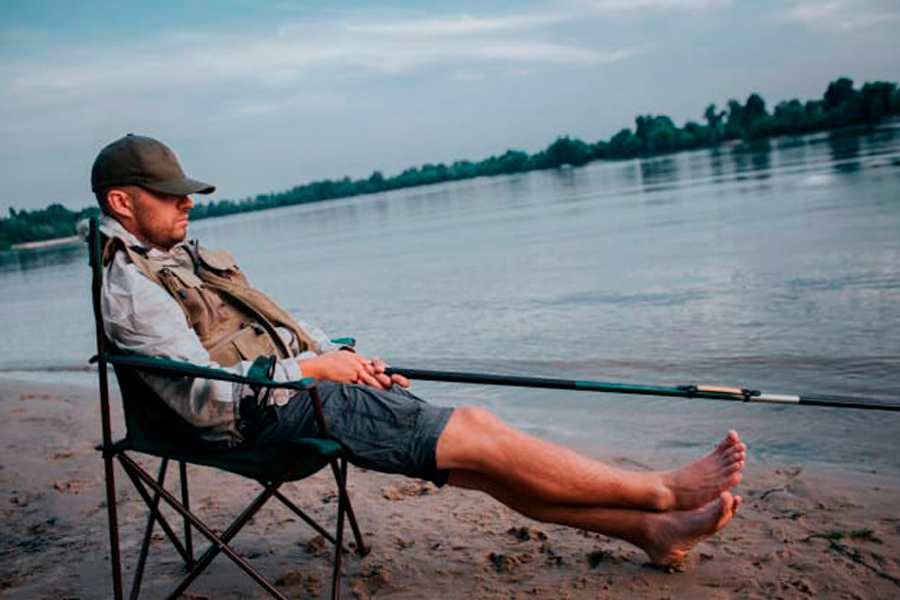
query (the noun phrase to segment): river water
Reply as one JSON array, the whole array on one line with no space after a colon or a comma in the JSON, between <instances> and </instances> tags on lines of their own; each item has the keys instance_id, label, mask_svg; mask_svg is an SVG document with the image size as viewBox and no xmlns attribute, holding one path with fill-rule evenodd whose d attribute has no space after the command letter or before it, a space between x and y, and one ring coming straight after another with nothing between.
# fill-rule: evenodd
<instances>
[{"instance_id":1,"label":"river water","mask_svg":"<svg viewBox=\"0 0 900 600\"><path fill-rule=\"evenodd\" d=\"M781 138L755 148L726 147L661 157L458 182L192 223L190 234L212 247L228 247L254 283L292 312L334 335L354 335L364 353L383 356L396 365L654 384L716 383L780 393L852 395L878 402L900 403L900 128L896 125L868 133ZM754 460L841 465L853 469L900 470L900 417L892 413L730 403L418 382L414 389L435 402L481 404L526 430L607 455L643 452L674 461L709 444L731 426L752 445ZM0 378L94 385L85 365L94 348L85 248L0 255Z\"/></svg>"}]
</instances>

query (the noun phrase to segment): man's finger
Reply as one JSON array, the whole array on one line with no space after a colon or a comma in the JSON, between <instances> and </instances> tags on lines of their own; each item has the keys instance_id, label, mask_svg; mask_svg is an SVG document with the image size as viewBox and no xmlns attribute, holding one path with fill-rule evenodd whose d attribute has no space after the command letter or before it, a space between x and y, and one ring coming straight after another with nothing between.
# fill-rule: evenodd
<instances>
[{"instance_id":1,"label":"man's finger","mask_svg":"<svg viewBox=\"0 0 900 600\"><path fill-rule=\"evenodd\" d=\"M383 389L387 389L391 387L393 383L392 378L382 373L374 375L379 382Z\"/></svg>"},{"instance_id":2,"label":"man's finger","mask_svg":"<svg viewBox=\"0 0 900 600\"><path fill-rule=\"evenodd\" d=\"M364 384L377 389L383 390L386 388L377 377L372 375L367 372L363 372L360 376L360 383Z\"/></svg>"},{"instance_id":3,"label":"man's finger","mask_svg":"<svg viewBox=\"0 0 900 600\"><path fill-rule=\"evenodd\" d=\"M393 374L391 377L392 382L402 387L406 388L410 387L410 381L405 377L401 375L397 374Z\"/></svg>"}]
</instances>

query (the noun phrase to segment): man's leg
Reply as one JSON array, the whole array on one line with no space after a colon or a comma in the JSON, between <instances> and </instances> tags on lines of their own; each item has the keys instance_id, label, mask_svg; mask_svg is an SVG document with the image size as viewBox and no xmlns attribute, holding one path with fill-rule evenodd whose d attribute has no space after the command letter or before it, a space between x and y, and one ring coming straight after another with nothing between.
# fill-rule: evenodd
<instances>
[{"instance_id":1,"label":"man's leg","mask_svg":"<svg viewBox=\"0 0 900 600\"><path fill-rule=\"evenodd\" d=\"M584 457L571 450L532 437L509 426L486 410L478 408L461 408L455 410L438 441L436 454L437 468L451 471L450 483L455 483L453 473L458 471L474 473L518 495L542 504L634 508L657 511L698 509L714 500L741 480L747 449L732 430L710 454L679 470L663 472L629 472Z\"/></svg>"},{"instance_id":2,"label":"man's leg","mask_svg":"<svg viewBox=\"0 0 900 600\"><path fill-rule=\"evenodd\" d=\"M486 492L499 501L527 517L538 521L565 525L625 540L644 550L654 564L661 566L673 566L683 561L696 543L725 527L733 517L742 502L741 496L734 496L729 492L722 492L718 498L697 509L660 512L622 508L608 508L568 505L556 505L537 502L516 493L484 476L474 472L454 471L449 481L452 485Z\"/></svg>"},{"instance_id":3,"label":"man's leg","mask_svg":"<svg viewBox=\"0 0 900 600\"><path fill-rule=\"evenodd\" d=\"M732 430L710 454L678 470L666 472L629 472L594 461L565 448L529 436L509 426L485 410L476 408L461 408L453 413L437 443L437 468L450 470L449 484L485 492L523 515L539 521L556 523L604 534L631 542L645 551L655 565L675 565L685 558L696 543L726 526L743 500L727 491L740 481L747 449Z\"/></svg>"}]
</instances>

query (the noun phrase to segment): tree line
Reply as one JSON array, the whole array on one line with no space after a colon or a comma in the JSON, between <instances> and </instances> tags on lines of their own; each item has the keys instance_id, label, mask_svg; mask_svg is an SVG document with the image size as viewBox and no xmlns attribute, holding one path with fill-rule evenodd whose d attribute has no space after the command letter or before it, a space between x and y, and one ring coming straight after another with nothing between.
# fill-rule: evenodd
<instances>
[{"instance_id":1,"label":"tree line","mask_svg":"<svg viewBox=\"0 0 900 600\"><path fill-rule=\"evenodd\" d=\"M830 83L821 99L802 102L796 99L779 103L770 112L760 94L751 94L744 103L732 99L721 109L712 103L706 108L701 122L689 121L679 129L668 116L641 115L635 118L635 128L624 128L607 141L600 140L592 144L568 136L560 137L543 150L531 155L523 151L513 150L476 162L461 160L448 165L441 163L411 167L394 176L387 177L375 170L368 178L323 180L296 186L288 190L235 200L226 199L197 204L191 211L191 218L198 219L334 199L457 180L561 167L566 165L579 166L595 160L614 160L635 158L713 146L732 140L754 140L783 135L793 135L836 129L858 125L874 125L889 117L900 116L900 91L896 83L878 81L865 84L858 90L849 78L841 78ZM76 222L97 208L73 212L57 203L43 210L30 211L10 209L9 218L0 218L0 250L20 243L74 235Z\"/></svg>"}]
</instances>

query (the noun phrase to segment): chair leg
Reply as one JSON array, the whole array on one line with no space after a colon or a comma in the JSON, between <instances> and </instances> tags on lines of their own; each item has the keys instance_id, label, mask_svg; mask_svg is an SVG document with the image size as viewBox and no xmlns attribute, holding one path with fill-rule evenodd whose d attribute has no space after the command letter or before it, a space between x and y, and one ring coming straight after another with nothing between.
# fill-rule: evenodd
<instances>
[{"instance_id":1,"label":"chair leg","mask_svg":"<svg viewBox=\"0 0 900 600\"><path fill-rule=\"evenodd\" d=\"M108 376L106 363L101 362L98 366L100 401L103 442L101 447L104 463L110 544L111 567L113 580L114 600L123 600L122 574L118 530L116 494L113 458L115 454L112 448L112 443L109 406ZM95 274L94 291L95 303L100 288ZM98 349L102 349L102 336L98 335Z\"/></svg>"},{"instance_id":2,"label":"chair leg","mask_svg":"<svg viewBox=\"0 0 900 600\"><path fill-rule=\"evenodd\" d=\"M339 490L339 495L344 499L344 503L346 514L351 526L357 545L357 554L361 557L367 555L369 551L365 544L353 510L349 495L346 490L347 466L346 458L341 458L341 468L339 469L336 460L332 461L331 465Z\"/></svg>"},{"instance_id":3,"label":"chair leg","mask_svg":"<svg viewBox=\"0 0 900 600\"><path fill-rule=\"evenodd\" d=\"M151 538L158 510L159 501L160 497L159 493L155 493L152 499L152 507L149 507L148 518L138 560L136 566L131 589L130 600L137 600L139 595L140 587L146 561L148 555ZM168 463L167 457L161 460L157 483L159 486L163 486L165 479Z\"/></svg>"},{"instance_id":4,"label":"chair leg","mask_svg":"<svg viewBox=\"0 0 900 600\"><path fill-rule=\"evenodd\" d=\"M337 544L335 537L318 523L304 512L280 491L275 491L274 494L277 499L318 533L335 546ZM345 547L344 552L348 551Z\"/></svg>"},{"instance_id":5,"label":"chair leg","mask_svg":"<svg viewBox=\"0 0 900 600\"><path fill-rule=\"evenodd\" d=\"M345 490L346 464L346 459L342 458L339 467L337 459L330 461L335 475L339 489L338 502L338 511L336 529L336 538L332 577L332 589L331 600L339 600L341 591L340 580L343 548L344 519L347 502L347 496Z\"/></svg>"},{"instance_id":6,"label":"chair leg","mask_svg":"<svg viewBox=\"0 0 900 600\"><path fill-rule=\"evenodd\" d=\"M114 600L123 600L123 593L120 550L119 546L118 529L113 457L110 450L103 448L106 485L107 502L109 529L111 564L114 596Z\"/></svg>"},{"instance_id":7,"label":"chair leg","mask_svg":"<svg viewBox=\"0 0 900 600\"><path fill-rule=\"evenodd\" d=\"M116 454L125 471L151 512L131 597L136 598L152 528L157 520L184 559L193 563L188 574L167 599L172 600L178 599L189 586L221 551L256 582L278 600L289 600L242 557L233 550L228 544L272 496L282 496L278 490L288 475L295 467L287 470L281 478L264 485L264 489L244 510L220 536L216 534L191 512L188 505L187 480L185 464L181 462L182 498L181 503L163 486L167 462L164 458L157 480L126 454L121 452ZM334 567L332 575L332 599L339 600L341 592L341 568L343 549L344 518L348 518L354 531L361 556L367 552L353 513L346 487L347 469L346 457L330 461L339 491ZM210 541L211 545L198 560L193 561L192 546L189 551L183 547L159 509L159 500L164 501L185 519L186 544L190 545L190 531L194 528ZM112 529L114 585L118 586L117 600L121 597L121 571L118 548L117 527ZM108 486L109 504L113 508L110 512L111 523L115 523L114 486ZM153 491L152 497L147 488Z\"/></svg>"},{"instance_id":8,"label":"chair leg","mask_svg":"<svg viewBox=\"0 0 900 600\"><path fill-rule=\"evenodd\" d=\"M186 569L192 569L195 563L194 558L192 540L192 532L190 522L185 516L184 521L184 526L185 546L189 559L186 565ZM179 461L180 465L180 478L182 497L182 503L187 510L190 510L187 471L185 461Z\"/></svg>"},{"instance_id":9,"label":"chair leg","mask_svg":"<svg viewBox=\"0 0 900 600\"><path fill-rule=\"evenodd\" d=\"M159 492L164 500L169 493L162 488L136 463L123 452L117 455L126 473L129 477L148 508L153 514L171 543L176 550L187 563L188 558L186 550L165 517L154 504L153 499L142 484L141 479L149 482L149 486L155 491Z\"/></svg>"},{"instance_id":10,"label":"chair leg","mask_svg":"<svg viewBox=\"0 0 900 600\"><path fill-rule=\"evenodd\" d=\"M224 553L248 575L274 597L280 600L289 600L243 558L227 544L249 521L252 517L274 493L274 489L270 487L263 490L222 535L218 536L195 515L183 507L174 496L165 489L157 487L155 481L146 473L128 456L120 453L119 458L145 502L149 502L150 497L141 482L160 494L165 502L184 517L189 519L192 525L211 542L212 546L197 562L194 568L168 598L174 600L180 596L220 551ZM284 477L276 481L273 487L280 486L289 472L286 472Z\"/></svg>"}]
</instances>

